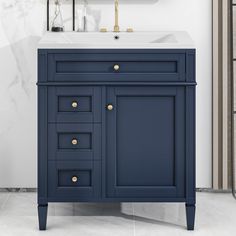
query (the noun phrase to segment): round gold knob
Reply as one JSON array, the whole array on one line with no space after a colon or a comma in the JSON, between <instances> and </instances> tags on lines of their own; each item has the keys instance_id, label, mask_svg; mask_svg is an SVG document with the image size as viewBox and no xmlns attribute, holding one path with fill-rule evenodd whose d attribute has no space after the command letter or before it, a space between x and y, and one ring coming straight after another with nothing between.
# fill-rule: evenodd
<instances>
[{"instance_id":1,"label":"round gold knob","mask_svg":"<svg viewBox=\"0 0 236 236\"><path fill-rule=\"evenodd\" d=\"M77 176L73 176L71 180L72 180L73 184L74 183L78 182L78 177Z\"/></svg>"},{"instance_id":2,"label":"round gold knob","mask_svg":"<svg viewBox=\"0 0 236 236\"><path fill-rule=\"evenodd\" d=\"M77 108L78 107L78 103L74 101L73 103L72 101L72 106L73 108Z\"/></svg>"},{"instance_id":3,"label":"round gold knob","mask_svg":"<svg viewBox=\"0 0 236 236\"><path fill-rule=\"evenodd\" d=\"M113 109L113 105L112 104L108 104L110 105L107 105L107 109L110 111L114 110Z\"/></svg>"},{"instance_id":4,"label":"round gold knob","mask_svg":"<svg viewBox=\"0 0 236 236\"><path fill-rule=\"evenodd\" d=\"M115 66L114 64L114 70L117 71L121 68L120 67L117 63Z\"/></svg>"},{"instance_id":5,"label":"round gold knob","mask_svg":"<svg viewBox=\"0 0 236 236\"><path fill-rule=\"evenodd\" d=\"M76 139L72 139L71 143L74 145L77 145L78 144L78 140Z\"/></svg>"}]
</instances>

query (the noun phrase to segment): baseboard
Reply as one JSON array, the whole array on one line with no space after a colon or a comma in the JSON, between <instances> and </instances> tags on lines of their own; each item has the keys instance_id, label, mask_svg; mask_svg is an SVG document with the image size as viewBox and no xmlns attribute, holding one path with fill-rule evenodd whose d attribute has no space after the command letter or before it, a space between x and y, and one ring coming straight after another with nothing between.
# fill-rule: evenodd
<instances>
[{"instance_id":1,"label":"baseboard","mask_svg":"<svg viewBox=\"0 0 236 236\"><path fill-rule=\"evenodd\" d=\"M37 192L37 188L0 188L0 192ZM231 193L231 190L215 190L211 188L197 188L196 191L199 192L217 193Z\"/></svg>"},{"instance_id":2,"label":"baseboard","mask_svg":"<svg viewBox=\"0 0 236 236\"><path fill-rule=\"evenodd\" d=\"M0 188L0 192L37 192L37 188Z\"/></svg>"},{"instance_id":3,"label":"baseboard","mask_svg":"<svg viewBox=\"0 0 236 236\"><path fill-rule=\"evenodd\" d=\"M218 190L210 188L197 188L196 190L197 192L201 192L216 193L230 193L233 191L229 189L228 190L218 189Z\"/></svg>"}]
</instances>

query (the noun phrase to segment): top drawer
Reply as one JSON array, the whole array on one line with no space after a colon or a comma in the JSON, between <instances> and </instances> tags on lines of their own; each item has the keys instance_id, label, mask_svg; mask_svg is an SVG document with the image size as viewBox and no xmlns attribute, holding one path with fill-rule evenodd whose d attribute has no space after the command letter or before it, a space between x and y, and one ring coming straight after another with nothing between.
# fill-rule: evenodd
<instances>
[{"instance_id":1,"label":"top drawer","mask_svg":"<svg viewBox=\"0 0 236 236\"><path fill-rule=\"evenodd\" d=\"M164 81L162 82L171 81L185 81L185 53L57 53L48 54L48 75L49 81L72 82L85 82L89 81L98 82L106 81L113 82L140 81Z\"/></svg>"}]
</instances>

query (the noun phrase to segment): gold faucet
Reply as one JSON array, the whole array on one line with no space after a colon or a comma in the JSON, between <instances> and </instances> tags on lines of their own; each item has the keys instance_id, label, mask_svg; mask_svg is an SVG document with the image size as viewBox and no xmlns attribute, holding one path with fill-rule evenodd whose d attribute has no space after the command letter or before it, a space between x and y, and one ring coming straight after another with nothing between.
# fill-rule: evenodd
<instances>
[{"instance_id":1,"label":"gold faucet","mask_svg":"<svg viewBox=\"0 0 236 236\"><path fill-rule=\"evenodd\" d=\"M113 32L117 32L116 33L120 32L119 21L119 0L114 0L115 2L114 1L115 5L115 23L114 27ZM101 28L100 31L101 32L106 33L104 32L108 32L107 29L108 28ZM133 29L131 28L127 28L126 32L133 32Z\"/></svg>"},{"instance_id":2,"label":"gold faucet","mask_svg":"<svg viewBox=\"0 0 236 236\"><path fill-rule=\"evenodd\" d=\"M119 0L115 0L115 19L114 32L120 32L119 23Z\"/></svg>"}]
</instances>

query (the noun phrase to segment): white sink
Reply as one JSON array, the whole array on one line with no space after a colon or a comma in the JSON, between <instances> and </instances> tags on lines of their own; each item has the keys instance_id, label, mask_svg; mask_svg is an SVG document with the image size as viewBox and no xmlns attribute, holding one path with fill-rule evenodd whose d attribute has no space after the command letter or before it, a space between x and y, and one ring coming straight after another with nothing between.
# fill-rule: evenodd
<instances>
[{"instance_id":1,"label":"white sink","mask_svg":"<svg viewBox=\"0 0 236 236\"><path fill-rule=\"evenodd\" d=\"M128 33L124 32L118 33L108 32L110 33L90 32L75 32L57 33L47 32L40 42L38 48L88 48L99 49L106 48L104 49L122 48L126 49L131 48L131 49L160 48L194 48L193 42L188 33L180 31L172 32L162 32L155 31L151 32L138 32Z\"/></svg>"}]
</instances>

